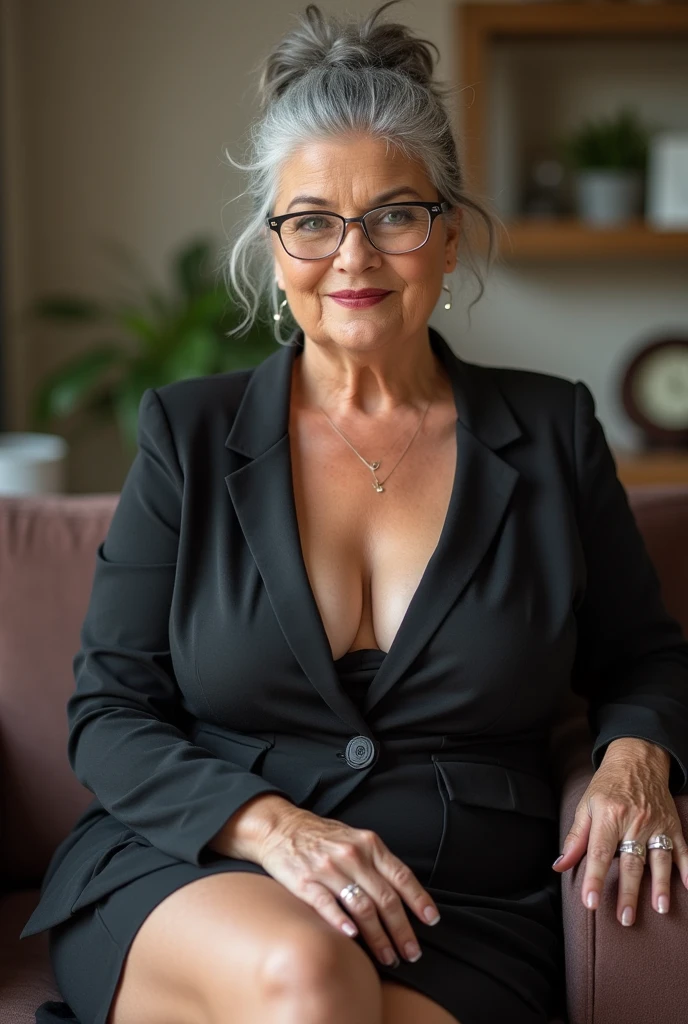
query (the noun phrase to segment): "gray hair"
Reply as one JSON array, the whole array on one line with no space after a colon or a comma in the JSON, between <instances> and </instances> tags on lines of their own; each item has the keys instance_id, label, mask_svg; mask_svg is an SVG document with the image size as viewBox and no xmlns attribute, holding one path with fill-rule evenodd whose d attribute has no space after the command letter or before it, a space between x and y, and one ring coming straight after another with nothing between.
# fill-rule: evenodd
<instances>
[{"instance_id":1,"label":"gray hair","mask_svg":"<svg viewBox=\"0 0 688 1024\"><path fill-rule=\"evenodd\" d=\"M381 12L400 0L388 0L362 20L342 23L333 16L326 17L315 4L308 4L296 28L287 34L261 63L259 88L261 115L249 128L249 162L241 165L226 154L233 167L250 173L246 194L252 198L252 211L238 226L234 240L222 248L220 266L228 292L233 292L245 318L227 334L247 333L270 298L273 311L278 301L271 244L264 220L272 211L282 165L299 146L308 142L364 134L383 139L410 159L421 161L438 193L454 207L479 214L488 230L488 268L493 260L496 234L492 213L465 189L464 176L444 99L453 92L432 80L435 60L429 48L435 44L415 37L406 26L396 23L376 23ZM460 252L467 248L469 267L478 280L479 292L469 308L483 296L484 284L472 254L469 240L463 230Z\"/></svg>"}]
</instances>

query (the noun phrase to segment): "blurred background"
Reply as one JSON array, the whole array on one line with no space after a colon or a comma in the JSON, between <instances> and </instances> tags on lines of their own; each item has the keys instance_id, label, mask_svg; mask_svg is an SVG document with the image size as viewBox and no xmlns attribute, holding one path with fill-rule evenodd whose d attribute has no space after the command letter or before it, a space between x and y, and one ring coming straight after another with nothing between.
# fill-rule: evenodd
<instances>
[{"instance_id":1,"label":"blurred background","mask_svg":"<svg viewBox=\"0 0 688 1024\"><path fill-rule=\"evenodd\" d=\"M281 0L0 0L0 302L3 310L0 338L0 488L104 492L119 490L132 458L132 423L143 387L257 362L273 349L270 326L242 341L222 338L233 317L221 279L215 280L212 247L223 245L243 207L244 177L225 159L225 148L241 163L250 122L257 115L255 67L302 8ZM500 256L486 279L486 293L466 316L477 286L466 268L455 280L452 310L439 303L431 321L461 357L480 363L524 367L586 381L596 397L597 411L627 482L688 480L688 4L622 2L456 4L447 0L417 0L392 7L383 17L404 21L440 49L439 77L460 88L451 106L470 187L501 217ZM66 441L60 452L61 475L37 479L19 465L40 433ZM321 0L322 10L363 14L375 4ZM15 458L2 470L2 452L14 446Z\"/></svg>"}]
</instances>

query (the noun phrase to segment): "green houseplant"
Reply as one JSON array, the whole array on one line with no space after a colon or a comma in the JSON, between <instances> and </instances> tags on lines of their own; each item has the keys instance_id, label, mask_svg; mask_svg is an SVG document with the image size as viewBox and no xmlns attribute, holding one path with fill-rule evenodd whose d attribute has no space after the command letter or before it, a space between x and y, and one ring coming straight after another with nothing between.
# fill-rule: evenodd
<instances>
[{"instance_id":1,"label":"green houseplant","mask_svg":"<svg viewBox=\"0 0 688 1024\"><path fill-rule=\"evenodd\" d=\"M579 216L589 223L601 225L620 223L641 214L643 187L649 147L649 132L633 109L624 108L615 115L586 120L571 134L560 141L562 160L566 167L573 172L576 205Z\"/></svg>"},{"instance_id":2,"label":"green houseplant","mask_svg":"<svg viewBox=\"0 0 688 1024\"><path fill-rule=\"evenodd\" d=\"M273 336L269 311L262 309L253 328L244 336L227 336L227 332L237 326L241 320L224 286L219 286L212 272L215 263L212 243L202 238L184 245L171 257L173 288L168 294L150 283L132 255L117 243L110 244L110 250L135 277L135 295L102 302L71 295L51 295L29 305L28 315L72 328L105 327L113 335L92 345L87 351L68 360L45 377L33 392L30 413L32 429L41 430L78 412L80 423L73 425L76 433L85 429L87 420L115 419L125 447L135 453L139 402L144 390L181 379L230 371L256 365L279 347Z\"/></svg>"}]
</instances>

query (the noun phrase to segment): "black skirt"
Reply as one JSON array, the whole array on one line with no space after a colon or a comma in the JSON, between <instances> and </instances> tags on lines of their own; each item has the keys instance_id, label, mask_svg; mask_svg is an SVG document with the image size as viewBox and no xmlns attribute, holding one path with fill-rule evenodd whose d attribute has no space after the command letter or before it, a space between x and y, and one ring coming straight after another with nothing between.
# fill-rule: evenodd
<instances>
[{"instance_id":1,"label":"black skirt","mask_svg":"<svg viewBox=\"0 0 688 1024\"><path fill-rule=\"evenodd\" d=\"M408 906L405 911L424 954L414 964L402 959L397 969L381 964L360 933L353 940L368 954L380 977L417 989L453 1014L463 1024L492 1024L501 1020L514 1024L549 1024L555 1017L565 1021L565 981L559 876L549 868L558 841L556 824L551 828L552 850L545 849L535 883L531 872L527 887L512 889L508 874L509 852L505 851L504 874L485 874L484 828L490 828L484 808L474 827L483 830L483 839L468 842L448 830L432 764L399 766L394 773L372 772L364 785L343 800L330 815L352 826L376 830L388 847L409 865L439 907L441 919L435 927L422 923ZM194 879L226 871L244 871L272 876L257 863L210 853L202 867L185 862L155 866L49 929L49 949L56 981L64 1002L48 1001L36 1009L36 1023L105 1024L124 961L139 926L166 896ZM362 696L381 661L380 652L356 651L336 664L345 685ZM454 841L463 864L464 885L451 888ZM523 818L524 828L539 836L549 835L547 822ZM440 834L444 837L444 861L435 859ZM405 814L393 801L403 791ZM495 826L498 841L500 812L496 811ZM137 849L137 857L146 857L146 848Z\"/></svg>"},{"instance_id":2,"label":"black skirt","mask_svg":"<svg viewBox=\"0 0 688 1024\"><path fill-rule=\"evenodd\" d=\"M105 1024L128 950L138 930L150 912L168 895L196 878L225 871L245 870L268 875L258 864L234 861L231 866L219 864L198 868L189 864L172 865L157 870L119 888L97 903L84 908L67 920L49 930L49 950L57 984L65 1002L47 1001L36 1010L36 1024L55 1024L59 1021L75 1024ZM550 1011L539 1009L534 1001L524 1002L514 991L483 971L462 960L442 935L443 921L432 928L424 925L410 912L409 918L424 955L414 964L402 960L398 968L389 968L379 962L360 935L353 938L370 956L381 978L410 986L439 1003L463 1024L491 1024L499 1020L515 1024L548 1024L555 1014L565 1020L565 1009L555 1001ZM445 921L446 909L438 890L431 890ZM558 995L563 1003L563 988Z\"/></svg>"}]
</instances>

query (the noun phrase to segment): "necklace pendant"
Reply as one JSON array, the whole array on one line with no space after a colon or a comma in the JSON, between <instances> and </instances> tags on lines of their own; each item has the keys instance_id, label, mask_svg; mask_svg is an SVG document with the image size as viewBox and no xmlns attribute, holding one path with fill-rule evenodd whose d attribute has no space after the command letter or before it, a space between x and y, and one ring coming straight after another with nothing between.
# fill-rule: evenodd
<instances>
[{"instance_id":1,"label":"necklace pendant","mask_svg":"<svg viewBox=\"0 0 688 1024\"><path fill-rule=\"evenodd\" d=\"M377 481L375 481L372 486L379 493L383 493L384 489L383 485Z\"/></svg>"}]
</instances>

